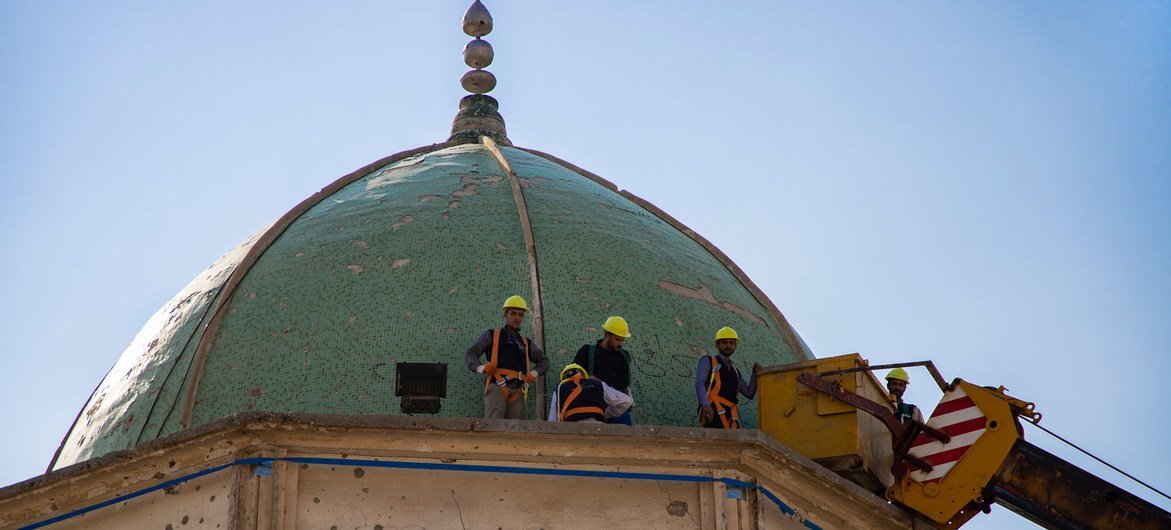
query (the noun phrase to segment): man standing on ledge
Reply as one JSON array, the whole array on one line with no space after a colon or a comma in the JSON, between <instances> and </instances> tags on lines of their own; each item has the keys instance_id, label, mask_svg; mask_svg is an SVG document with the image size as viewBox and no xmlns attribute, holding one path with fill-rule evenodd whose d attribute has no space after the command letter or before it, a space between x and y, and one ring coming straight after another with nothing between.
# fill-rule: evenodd
<instances>
[{"instance_id":1,"label":"man standing on ledge","mask_svg":"<svg viewBox=\"0 0 1171 530\"><path fill-rule=\"evenodd\" d=\"M526 414L526 400L528 384L548 370L549 362L542 350L529 339L520 334L520 327L528 308L524 299L514 294L503 303L504 324L502 328L485 330L465 353L465 361L470 371L485 374L484 418L524 419ZM480 356L486 356L486 361L481 365Z\"/></svg>"},{"instance_id":2,"label":"man standing on ledge","mask_svg":"<svg viewBox=\"0 0 1171 530\"><path fill-rule=\"evenodd\" d=\"M626 339L631 336L627 322L621 316L610 316L603 325L604 337L593 344L583 345L574 356L573 363L584 367L586 371L620 392L629 396L631 355L621 347ZM627 409L621 416L606 419L606 423L632 425L631 411Z\"/></svg>"},{"instance_id":3,"label":"man standing on ledge","mask_svg":"<svg viewBox=\"0 0 1171 530\"><path fill-rule=\"evenodd\" d=\"M753 364L751 382L746 382L732 363L731 357L738 345L738 335L732 328L725 326L717 331L715 338L715 345L719 355L701 357L696 370L695 389L699 405L699 422L702 427L709 428L739 429L738 411L738 393L751 400L756 394L756 377L762 366L758 363Z\"/></svg>"}]
</instances>

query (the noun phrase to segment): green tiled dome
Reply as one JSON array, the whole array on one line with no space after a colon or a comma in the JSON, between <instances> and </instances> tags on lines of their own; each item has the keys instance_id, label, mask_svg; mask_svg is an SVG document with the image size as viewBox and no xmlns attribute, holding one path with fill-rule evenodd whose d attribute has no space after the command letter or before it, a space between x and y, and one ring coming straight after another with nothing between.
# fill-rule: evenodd
<instances>
[{"instance_id":1,"label":"green tiled dome","mask_svg":"<svg viewBox=\"0 0 1171 530\"><path fill-rule=\"evenodd\" d=\"M68 434L53 465L58 468L247 410L365 415L401 414L394 390L396 361L448 363L448 393L441 416L480 416L483 379L465 370L462 353L482 330L500 325L500 302L514 293L534 302L531 269L522 220L507 171L487 146L448 143L391 156L338 180L221 258L150 319L91 397ZM571 165L531 150L499 147L517 177L528 212L538 273L544 343L554 373L571 360L578 347L601 337L600 325L608 315L623 315L632 327L634 419L639 424L693 425L695 412L692 376L698 357L710 352L713 333L724 324L737 328L743 341L736 357L741 366L795 362L812 354L771 303L713 246L652 206ZM756 426L755 404L743 408L744 426ZM525 335L533 336L534 314L525 320ZM535 392L530 392L530 414L536 410Z\"/></svg>"}]
</instances>

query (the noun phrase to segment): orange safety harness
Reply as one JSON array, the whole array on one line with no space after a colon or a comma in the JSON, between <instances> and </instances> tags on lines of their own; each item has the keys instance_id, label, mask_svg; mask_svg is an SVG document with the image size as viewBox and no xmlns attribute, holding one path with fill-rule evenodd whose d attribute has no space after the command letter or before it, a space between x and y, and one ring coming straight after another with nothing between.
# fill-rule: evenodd
<instances>
[{"instance_id":1,"label":"orange safety harness","mask_svg":"<svg viewBox=\"0 0 1171 530\"><path fill-rule=\"evenodd\" d=\"M605 411L601 408L596 406L584 406L569 408L582 392L581 375L580 374L572 376L566 382L573 382L575 386L573 390L565 398L562 405L559 417L559 421L568 421L567 418L576 414L594 414L603 415Z\"/></svg>"},{"instance_id":2,"label":"orange safety harness","mask_svg":"<svg viewBox=\"0 0 1171 530\"><path fill-rule=\"evenodd\" d=\"M490 362L497 367L494 373L487 376L485 382L485 393L494 379L500 391L505 397L507 403L511 403L520 397L520 393L509 393L506 386L508 379L518 379L523 382L525 377L531 369L529 355L529 342L527 338L520 336L524 346L523 354L525 361L525 369L523 373L518 371L499 367L498 358L501 330L498 328L493 330L492 341L492 349L490 355ZM527 382L523 385L525 395L527 398Z\"/></svg>"},{"instance_id":3,"label":"orange safety harness","mask_svg":"<svg viewBox=\"0 0 1171 530\"><path fill-rule=\"evenodd\" d=\"M713 406L725 429L739 429L738 410L738 404L720 395L722 384L721 377L719 376L720 366L714 356L709 356L711 363L711 372L708 384L707 399ZM737 385L739 381L739 373L736 368L732 367L735 373Z\"/></svg>"}]
</instances>

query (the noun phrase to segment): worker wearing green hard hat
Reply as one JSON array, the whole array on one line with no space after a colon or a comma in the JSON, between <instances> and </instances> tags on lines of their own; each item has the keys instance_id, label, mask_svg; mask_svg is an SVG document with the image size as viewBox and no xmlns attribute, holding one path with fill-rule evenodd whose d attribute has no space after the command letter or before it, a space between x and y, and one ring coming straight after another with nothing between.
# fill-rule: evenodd
<instances>
[{"instance_id":1,"label":"worker wearing green hard hat","mask_svg":"<svg viewBox=\"0 0 1171 530\"><path fill-rule=\"evenodd\" d=\"M912 404L903 401L903 396L910 382L907 372L901 368L894 368L886 375L887 387L889 392L894 399L895 403L895 417L901 422L905 423L911 419L922 424L923 420L923 416L919 408Z\"/></svg>"},{"instance_id":2,"label":"worker wearing green hard hat","mask_svg":"<svg viewBox=\"0 0 1171 530\"><path fill-rule=\"evenodd\" d=\"M485 375L484 402L484 418L525 419L527 386L548 370L549 362L541 348L519 332L528 308L525 300L517 294L507 298L502 306L504 326L497 329L489 329L483 332L465 353L465 361L470 371ZM485 361L481 364L481 357L486 357Z\"/></svg>"},{"instance_id":3,"label":"worker wearing green hard hat","mask_svg":"<svg viewBox=\"0 0 1171 530\"><path fill-rule=\"evenodd\" d=\"M588 372L619 392L629 395L631 356L622 346L631 335L627 321L622 316L609 316L602 325L604 337L591 344L583 345L576 353L573 363L584 367ZM616 418L607 418L606 423L632 425L631 413L629 409Z\"/></svg>"}]
</instances>

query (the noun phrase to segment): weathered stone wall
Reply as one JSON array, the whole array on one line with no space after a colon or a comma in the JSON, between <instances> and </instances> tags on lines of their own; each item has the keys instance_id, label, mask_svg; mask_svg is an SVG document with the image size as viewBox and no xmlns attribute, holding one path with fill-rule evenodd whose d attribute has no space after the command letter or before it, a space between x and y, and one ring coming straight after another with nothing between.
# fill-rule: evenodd
<instances>
[{"instance_id":1,"label":"weathered stone wall","mask_svg":"<svg viewBox=\"0 0 1171 530\"><path fill-rule=\"evenodd\" d=\"M0 489L0 527L22 526L115 500L108 505L48 527L53 528L385 528L419 526L431 528L549 528L622 527L773 528L798 527L807 522L821 528L906 528L912 517L753 430L734 431L476 420L245 414ZM128 495L153 488L151 492L130 499ZM196 472L207 474L182 482Z\"/></svg>"}]
</instances>

